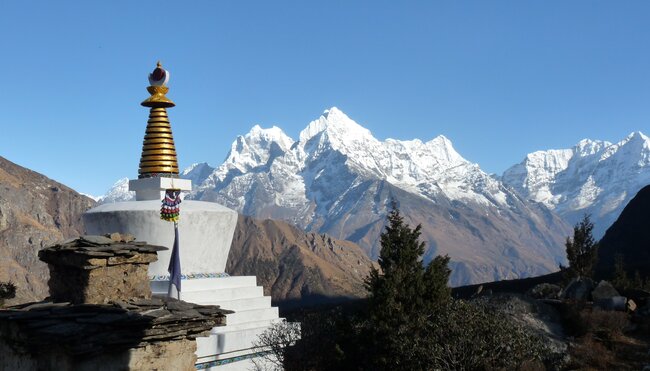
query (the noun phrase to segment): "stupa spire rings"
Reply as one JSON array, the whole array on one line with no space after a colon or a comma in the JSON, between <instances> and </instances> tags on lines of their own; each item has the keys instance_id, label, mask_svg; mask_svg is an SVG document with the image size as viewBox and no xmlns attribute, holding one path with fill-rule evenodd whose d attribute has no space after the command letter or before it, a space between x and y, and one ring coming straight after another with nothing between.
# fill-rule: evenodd
<instances>
[{"instance_id":1,"label":"stupa spire rings","mask_svg":"<svg viewBox=\"0 0 650 371\"><path fill-rule=\"evenodd\" d=\"M148 78L150 85L147 89L151 96L141 103L142 106L151 107L143 143L142 152L139 168L139 178L159 177L162 176L175 178L178 177L179 171L174 141L171 129L171 125L167 115L166 108L176 106L173 102L164 95L170 90L166 85L169 80L169 72L163 68L159 60L157 66L152 73L149 74Z\"/></svg>"}]
</instances>

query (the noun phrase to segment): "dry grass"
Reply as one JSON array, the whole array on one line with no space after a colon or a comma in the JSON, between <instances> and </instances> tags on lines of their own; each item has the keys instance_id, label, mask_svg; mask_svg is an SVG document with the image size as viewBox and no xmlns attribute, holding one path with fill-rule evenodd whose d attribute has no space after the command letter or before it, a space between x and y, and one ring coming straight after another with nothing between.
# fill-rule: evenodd
<instances>
[{"instance_id":1,"label":"dry grass","mask_svg":"<svg viewBox=\"0 0 650 371\"><path fill-rule=\"evenodd\" d=\"M591 334L588 334L581 338L576 343L571 345L570 350L573 362L573 366L580 370L605 370L610 369L610 366L614 360L614 355L604 344L599 341Z\"/></svg>"},{"instance_id":2,"label":"dry grass","mask_svg":"<svg viewBox=\"0 0 650 371\"><path fill-rule=\"evenodd\" d=\"M611 340L617 338L623 335L624 329L629 326L628 314L624 312L610 311L606 311L595 309L593 310L585 310L581 312L581 318L588 333L597 334L606 338L604 339Z\"/></svg>"},{"instance_id":3,"label":"dry grass","mask_svg":"<svg viewBox=\"0 0 650 371\"><path fill-rule=\"evenodd\" d=\"M577 316L573 318L580 322L577 326L584 331L569 348L572 361L568 369L587 370L639 370L650 363L650 357L648 350L650 343L648 338L640 336L638 332L634 333L627 333L630 324L629 315L624 312L584 309L579 311Z\"/></svg>"}]
</instances>

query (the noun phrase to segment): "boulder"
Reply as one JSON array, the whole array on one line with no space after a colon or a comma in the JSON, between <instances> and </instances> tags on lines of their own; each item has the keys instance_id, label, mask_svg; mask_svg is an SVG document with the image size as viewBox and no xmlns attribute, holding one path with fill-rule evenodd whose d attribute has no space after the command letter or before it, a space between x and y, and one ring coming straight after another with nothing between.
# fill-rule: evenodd
<instances>
[{"instance_id":1,"label":"boulder","mask_svg":"<svg viewBox=\"0 0 650 371\"><path fill-rule=\"evenodd\" d=\"M561 291L561 287L557 285L553 284L545 283L541 283L536 285L527 292L527 295L535 299L557 299Z\"/></svg>"},{"instance_id":2,"label":"boulder","mask_svg":"<svg viewBox=\"0 0 650 371\"><path fill-rule=\"evenodd\" d=\"M581 277L577 277L572 279L566 287L561 294L561 298L566 300L587 301L591 299L591 293L594 287L594 282L589 278Z\"/></svg>"},{"instance_id":3,"label":"boulder","mask_svg":"<svg viewBox=\"0 0 650 371\"><path fill-rule=\"evenodd\" d=\"M622 296L614 296L609 298L604 298L594 301L594 306L603 310L618 311L626 311L627 298Z\"/></svg>"},{"instance_id":4,"label":"boulder","mask_svg":"<svg viewBox=\"0 0 650 371\"><path fill-rule=\"evenodd\" d=\"M632 312L636 311L637 307L636 303L631 299L630 298L627 302L627 310L631 312Z\"/></svg>"},{"instance_id":5,"label":"boulder","mask_svg":"<svg viewBox=\"0 0 650 371\"><path fill-rule=\"evenodd\" d=\"M591 293L592 299L595 303L596 302L618 296L620 296L619 292L607 281L603 280L598 283L598 284Z\"/></svg>"}]
</instances>

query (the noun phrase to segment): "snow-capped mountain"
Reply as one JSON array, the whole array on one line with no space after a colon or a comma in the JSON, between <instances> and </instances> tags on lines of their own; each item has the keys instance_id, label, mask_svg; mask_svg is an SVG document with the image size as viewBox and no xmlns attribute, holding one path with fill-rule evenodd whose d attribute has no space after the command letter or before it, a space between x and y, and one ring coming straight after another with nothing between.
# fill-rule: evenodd
<instances>
[{"instance_id":1,"label":"snow-capped mountain","mask_svg":"<svg viewBox=\"0 0 650 371\"><path fill-rule=\"evenodd\" d=\"M129 191L128 186L129 179L126 177L120 179L114 183L112 187L108 190L106 194L97 198L96 201L100 204L128 201L135 199L135 192Z\"/></svg>"},{"instance_id":2,"label":"snow-capped mountain","mask_svg":"<svg viewBox=\"0 0 650 371\"><path fill-rule=\"evenodd\" d=\"M634 132L618 143L611 143L603 141L583 140L571 149L540 151L529 154L521 163L513 166L504 172L502 180L525 197L544 204L558 213L571 223L575 223L585 213L590 214L595 225L594 234L600 238L605 231L617 218L626 204L634 197L639 190L650 183L650 138L640 132Z\"/></svg>"},{"instance_id":3,"label":"snow-capped mountain","mask_svg":"<svg viewBox=\"0 0 650 371\"><path fill-rule=\"evenodd\" d=\"M218 202L251 216L286 220L307 230L326 234L358 243L374 258L379 254L379 239L391 199L396 200L402 212L413 225L421 223L423 238L429 242L425 260L429 260L436 254L449 254L453 263L452 284L462 284L541 274L554 270L564 259L563 240L569 233L568 225L541 205L524 201L514 192L457 153L447 138L439 136L427 142L393 140L378 141L371 133L336 108L332 108L308 125L295 141L278 128L263 129L256 125L248 134L236 138L225 161L195 187L192 198ZM193 176L189 169L184 176Z\"/></svg>"}]
</instances>

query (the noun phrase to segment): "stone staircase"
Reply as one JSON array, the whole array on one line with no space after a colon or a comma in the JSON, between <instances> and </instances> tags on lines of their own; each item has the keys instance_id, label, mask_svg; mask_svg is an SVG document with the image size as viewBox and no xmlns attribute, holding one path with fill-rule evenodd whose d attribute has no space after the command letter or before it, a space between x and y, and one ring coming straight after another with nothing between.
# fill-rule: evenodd
<instances>
[{"instance_id":1,"label":"stone staircase","mask_svg":"<svg viewBox=\"0 0 650 371\"><path fill-rule=\"evenodd\" d=\"M180 299L187 302L208 305L218 305L223 309L231 310L235 312L226 315L226 326L216 327L212 329L209 337L197 337L197 368L207 370L246 370L251 368L250 358L254 357L255 351L252 346L257 340L258 336L262 333L272 324L284 320L279 318L278 307L271 307L271 296L264 296L263 287L257 285L256 276L227 276L205 278L183 279L181 285ZM168 281L151 281L151 288L154 295L167 295Z\"/></svg>"}]
</instances>

